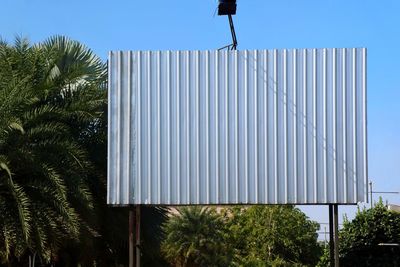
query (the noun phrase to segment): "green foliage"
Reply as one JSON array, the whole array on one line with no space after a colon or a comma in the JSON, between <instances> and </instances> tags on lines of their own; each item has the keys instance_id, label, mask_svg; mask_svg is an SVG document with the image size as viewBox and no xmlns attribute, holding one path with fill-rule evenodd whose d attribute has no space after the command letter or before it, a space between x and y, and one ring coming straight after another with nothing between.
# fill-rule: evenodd
<instances>
[{"instance_id":1,"label":"green foliage","mask_svg":"<svg viewBox=\"0 0 400 267\"><path fill-rule=\"evenodd\" d=\"M321 256L317 265L315 266L320 267L329 267L330 265L330 254L329 247L328 247L323 250L323 254Z\"/></svg>"},{"instance_id":2,"label":"green foliage","mask_svg":"<svg viewBox=\"0 0 400 267\"><path fill-rule=\"evenodd\" d=\"M229 219L227 237L229 243L234 244L235 252L235 262L240 266L315 266L318 260L320 252L320 247L317 242L317 231L319 227L318 223L309 220L303 212L292 206L254 206L246 208L234 208L226 210L226 215Z\"/></svg>"},{"instance_id":3,"label":"green foliage","mask_svg":"<svg viewBox=\"0 0 400 267\"><path fill-rule=\"evenodd\" d=\"M95 125L105 103L105 91L99 89L105 80L105 65L88 49L79 43L63 37L54 37L43 43L32 45L25 39L17 38L13 46L3 42L0 45L0 118L0 259L4 262L17 262L26 255L37 253L40 261L49 262L52 255L56 255L65 240L78 240L81 232L87 231L94 232L87 222L93 214L93 201L88 185L89 174L93 168L86 151L79 140L88 133L84 129L91 125Z\"/></svg>"},{"instance_id":4,"label":"green foliage","mask_svg":"<svg viewBox=\"0 0 400 267\"><path fill-rule=\"evenodd\" d=\"M177 215L173 215L164 226L165 235L165 239L162 243L162 250L167 260L174 266L229 266L231 255L230 246L224 240L224 224L222 218L214 209L197 207L180 208Z\"/></svg>"},{"instance_id":5,"label":"green foliage","mask_svg":"<svg viewBox=\"0 0 400 267\"><path fill-rule=\"evenodd\" d=\"M387 210L387 208L380 201L374 208L359 210L352 221L345 220L343 227L339 234L340 241L339 246L340 260L341 266L400 266L400 246L383 246L378 244L384 243L393 244L400 244L400 213Z\"/></svg>"},{"instance_id":6,"label":"green foliage","mask_svg":"<svg viewBox=\"0 0 400 267\"><path fill-rule=\"evenodd\" d=\"M315 266L319 258L321 250L317 240L316 232L319 228L318 224L310 220L299 210L291 206L254 206L250 207L238 207L228 208L219 213L212 209L195 207L179 209L179 214L171 217L165 227L166 237L162 246L164 254L171 263L177 266L273 266Z\"/></svg>"},{"instance_id":7,"label":"green foliage","mask_svg":"<svg viewBox=\"0 0 400 267\"><path fill-rule=\"evenodd\" d=\"M107 116L107 65L89 49L80 43L61 36L54 36L43 42L32 45L25 39L18 37L12 45L0 41L0 261L10 266L27 265L29 256L36 255L36 264L57 263L57 266L116 266L127 263L128 234L128 209L109 208L106 204ZM161 225L166 219L166 208L143 208L142 216L143 232L143 263L148 266L165 266L165 262L160 256Z\"/></svg>"}]
</instances>

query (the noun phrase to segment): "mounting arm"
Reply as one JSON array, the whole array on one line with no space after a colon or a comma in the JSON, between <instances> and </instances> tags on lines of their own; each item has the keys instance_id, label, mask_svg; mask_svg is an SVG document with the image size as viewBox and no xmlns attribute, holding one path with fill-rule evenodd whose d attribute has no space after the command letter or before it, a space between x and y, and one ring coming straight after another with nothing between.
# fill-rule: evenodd
<instances>
[{"instance_id":1,"label":"mounting arm","mask_svg":"<svg viewBox=\"0 0 400 267\"><path fill-rule=\"evenodd\" d=\"M232 43L231 47L232 45L232 50L236 50L237 48L237 43L238 45L237 40L235 30L233 22L232 15L229 14L228 16L229 22L232 38L233 43Z\"/></svg>"},{"instance_id":2,"label":"mounting arm","mask_svg":"<svg viewBox=\"0 0 400 267\"><path fill-rule=\"evenodd\" d=\"M238 45L236 35L234 26L232 16L231 14L228 14L229 24L231 32L232 38L232 44L227 45L218 49L219 50L221 50L227 48L231 50L236 50Z\"/></svg>"}]
</instances>

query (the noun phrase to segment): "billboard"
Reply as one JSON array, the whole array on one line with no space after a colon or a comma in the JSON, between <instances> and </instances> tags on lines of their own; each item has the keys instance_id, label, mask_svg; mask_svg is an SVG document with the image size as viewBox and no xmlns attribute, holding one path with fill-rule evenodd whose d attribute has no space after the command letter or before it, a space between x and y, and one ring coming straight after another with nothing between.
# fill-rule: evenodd
<instances>
[{"instance_id":1,"label":"billboard","mask_svg":"<svg viewBox=\"0 0 400 267\"><path fill-rule=\"evenodd\" d=\"M366 48L350 48L346 49L304 49L217 51L118 51L109 53L108 194L108 204L117 205L142 204L146 205L271 204L352 204L367 200L367 140L366 117Z\"/></svg>"}]
</instances>

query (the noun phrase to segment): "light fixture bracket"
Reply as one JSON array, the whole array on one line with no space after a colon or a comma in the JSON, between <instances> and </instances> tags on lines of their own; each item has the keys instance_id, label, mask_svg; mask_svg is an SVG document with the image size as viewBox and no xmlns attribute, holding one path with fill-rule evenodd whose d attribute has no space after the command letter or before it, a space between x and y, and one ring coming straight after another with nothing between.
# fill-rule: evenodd
<instances>
[{"instance_id":1,"label":"light fixture bracket","mask_svg":"<svg viewBox=\"0 0 400 267\"><path fill-rule=\"evenodd\" d=\"M225 49L236 50L238 45L234 26L232 16L236 14L236 9L237 7L236 0L219 0L218 9L218 15L227 15L228 17L229 23L232 39L232 44L230 44L219 49L220 50Z\"/></svg>"}]
</instances>

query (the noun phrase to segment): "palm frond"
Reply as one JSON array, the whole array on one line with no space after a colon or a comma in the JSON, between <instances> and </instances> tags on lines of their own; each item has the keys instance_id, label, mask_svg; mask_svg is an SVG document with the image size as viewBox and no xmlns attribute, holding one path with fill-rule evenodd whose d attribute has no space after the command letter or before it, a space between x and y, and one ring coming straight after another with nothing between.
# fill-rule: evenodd
<instances>
[{"instance_id":1,"label":"palm frond","mask_svg":"<svg viewBox=\"0 0 400 267\"><path fill-rule=\"evenodd\" d=\"M62 240L78 240L83 230L95 236L96 230L91 223L90 218L95 210L90 178L96 173L89 158L87 140L96 134L96 127L103 126L102 122L106 103L105 91L102 85L106 79L106 65L89 49L80 43L61 36L55 36L42 43L32 46L26 38L16 37L14 44L0 43L0 222L0 259L5 260L11 257L21 257L27 253L37 253L44 261L49 261L51 252L57 253L58 249L64 245Z\"/></svg>"}]
</instances>

